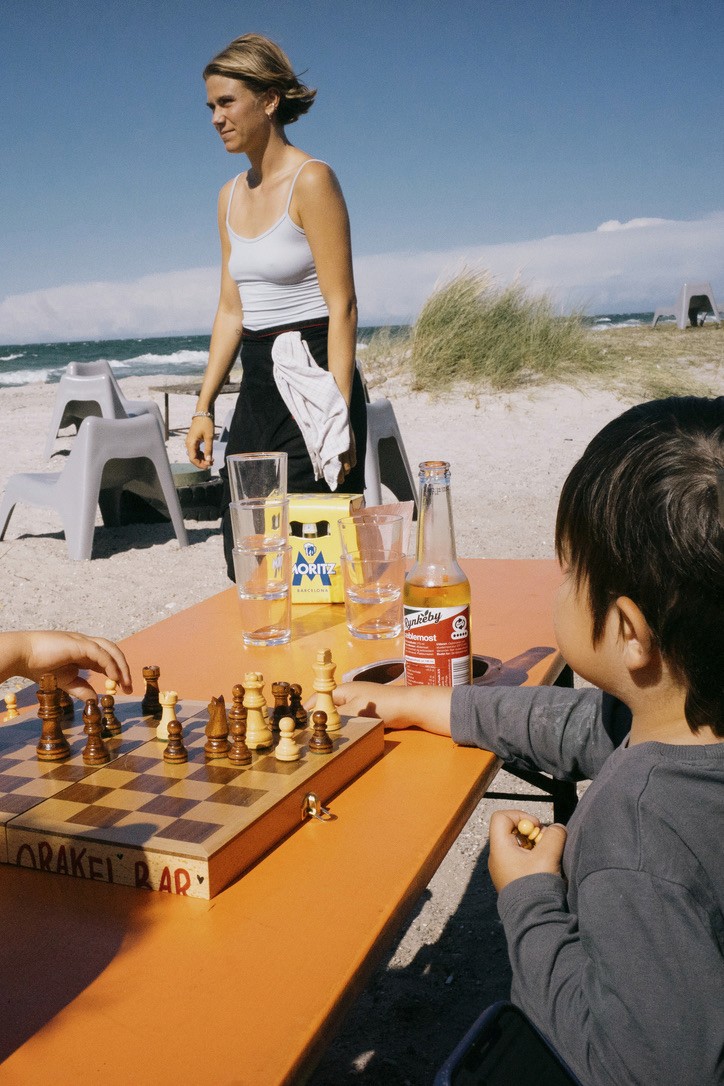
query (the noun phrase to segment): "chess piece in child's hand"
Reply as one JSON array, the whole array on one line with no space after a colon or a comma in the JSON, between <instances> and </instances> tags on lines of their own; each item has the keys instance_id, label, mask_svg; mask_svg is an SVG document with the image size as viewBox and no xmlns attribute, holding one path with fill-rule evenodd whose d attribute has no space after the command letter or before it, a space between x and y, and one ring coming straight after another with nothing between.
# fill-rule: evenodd
<instances>
[{"instance_id":1,"label":"chess piece in child's hand","mask_svg":"<svg viewBox=\"0 0 724 1086\"><path fill-rule=\"evenodd\" d=\"M495 811L490 821L489 848L489 869L492 880L498 892L517 878L536 873L548 873L561 876L561 861L566 838L566 828L557 824L545 827L535 838L535 847L522 847L518 840L521 836L520 823L527 829L530 823L530 832L524 836L530 841L529 834L539 827L537 820L520 810Z\"/></svg>"}]
</instances>

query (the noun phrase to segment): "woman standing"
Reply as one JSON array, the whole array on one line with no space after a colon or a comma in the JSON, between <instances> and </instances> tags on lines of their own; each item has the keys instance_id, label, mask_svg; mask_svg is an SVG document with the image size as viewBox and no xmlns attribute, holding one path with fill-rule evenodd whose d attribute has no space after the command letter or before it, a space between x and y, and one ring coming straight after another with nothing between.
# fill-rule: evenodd
<instances>
[{"instance_id":1,"label":"woman standing","mask_svg":"<svg viewBox=\"0 0 724 1086\"><path fill-rule=\"evenodd\" d=\"M241 346L242 383L229 434L227 453L287 451L289 492L330 491L324 476L317 479L305 438L282 398L273 373L272 349L277 337L286 332L299 332L318 367L331 373L339 391L346 449L340 454L337 485L350 492L363 492L366 433L366 411L363 387L355 366L357 319L348 215L338 181L329 166L290 144L284 128L310 109L316 92L298 81L285 54L273 41L252 33L236 39L210 62L203 73L213 124L230 154L245 153L251 166L222 188L217 206L222 258L220 298L212 332L208 364L187 440L188 457L198 468L211 465L214 431L211 409ZM232 541L228 512L228 483L225 478L224 545L229 573L233 580Z\"/></svg>"}]
</instances>

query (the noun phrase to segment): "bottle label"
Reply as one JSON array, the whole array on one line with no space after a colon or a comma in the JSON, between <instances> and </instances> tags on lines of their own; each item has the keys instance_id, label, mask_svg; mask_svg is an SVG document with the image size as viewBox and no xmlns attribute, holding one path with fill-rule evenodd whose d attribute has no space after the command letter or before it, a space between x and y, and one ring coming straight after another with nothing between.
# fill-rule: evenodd
<instances>
[{"instance_id":1,"label":"bottle label","mask_svg":"<svg viewBox=\"0 0 724 1086\"><path fill-rule=\"evenodd\" d=\"M469 683L471 679L470 626L470 605L448 607L422 608L404 606L404 639L405 677L407 685L455 686Z\"/></svg>"}]
</instances>

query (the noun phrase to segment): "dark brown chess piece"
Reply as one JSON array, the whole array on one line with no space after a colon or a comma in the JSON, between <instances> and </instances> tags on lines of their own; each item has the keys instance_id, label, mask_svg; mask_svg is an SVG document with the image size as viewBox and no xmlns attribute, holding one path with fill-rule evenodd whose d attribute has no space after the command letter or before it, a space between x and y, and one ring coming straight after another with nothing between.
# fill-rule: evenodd
<instances>
[{"instance_id":1,"label":"dark brown chess piece","mask_svg":"<svg viewBox=\"0 0 724 1086\"><path fill-rule=\"evenodd\" d=\"M282 681L272 683L271 691L274 698L274 706L271 715L270 721L273 732L278 736L279 730L279 724L280 720L290 715L290 706L289 702L290 694L290 684L286 682Z\"/></svg>"},{"instance_id":2,"label":"dark brown chess piece","mask_svg":"<svg viewBox=\"0 0 724 1086\"><path fill-rule=\"evenodd\" d=\"M102 732L103 738L113 737L122 733L122 726L115 713L115 700L112 694L107 693L101 697L101 702L103 721L103 728Z\"/></svg>"},{"instance_id":3,"label":"dark brown chess piece","mask_svg":"<svg viewBox=\"0 0 724 1086\"><path fill-rule=\"evenodd\" d=\"M88 765L103 765L110 761L110 755L102 737L102 717L97 702L97 698L91 698L86 700L83 714L84 730L88 737L82 756L84 763Z\"/></svg>"},{"instance_id":4,"label":"dark brown chess piece","mask_svg":"<svg viewBox=\"0 0 724 1086\"><path fill-rule=\"evenodd\" d=\"M232 690L232 705L228 714L228 720L231 738L231 748L228 754L228 759L232 764L242 766L252 764L252 755L246 744L246 728L247 710L243 704L245 693L243 685L237 683Z\"/></svg>"},{"instance_id":5,"label":"dark brown chess piece","mask_svg":"<svg viewBox=\"0 0 724 1086\"><path fill-rule=\"evenodd\" d=\"M182 726L178 719L174 718L168 722L168 743L163 753L163 760L169 763L184 763L188 761L188 754L185 746L183 742L183 733Z\"/></svg>"},{"instance_id":6,"label":"dark brown chess piece","mask_svg":"<svg viewBox=\"0 0 724 1086\"><path fill-rule=\"evenodd\" d=\"M221 694L218 698L212 696L208 708L209 718L205 731L207 739L204 748L207 759L211 760L224 757L228 754L231 745L228 739L229 729L224 698Z\"/></svg>"},{"instance_id":7,"label":"dark brown chess piece","mask_svg":"<svg viewBox=\"0 0 724 1086\"><path fill-rule=\"evenodd\" d=\"M330 754L333 750L333 743L327 732L327 715L322 711L317 709L312 715L313 733L309 740L308 746L311 753L322 754Z\"/></svg>"},{"instance_id":8,"label":"dark brown chess piece","mask_svg":"<svg viewBox=\"0 0 724 1086\"><path fill-rule=\"evenodd\" d=\"M301 728L306 728L308 721L308 715L302 703L302 689L301 685L297 683L290 684L290 714L295 721L296 727Z\"/></svg>"},{"instance_id":9,"label":"dark brown chess piece","mask_svg":"<svg viewBox=\"0 0 724 1086\"><path fill-rule=\"evenodd\" d=\"M146 684L144 696L141 705L142 715L160 719L162 713L162 709L159 699L159 690L160 668L156 665L149 665L142 668L142 674Z\"/></svg>"},{"instance_id":10,"label":"dark brown chess piece","mask_svg":"<svg viewBox=\"0 0 724 1086\"><path fill-rule=\"evenodd\" d=\"M62 718L66 720L72 720L74 717L74 705L73 700L67 692L61 689L59 693L59 700Z\"/></svg>"},{"instance_id":11,"label":"dark brown chess piece","mask_svg":"<svg viewBox=\"0 0 724 1086\"><path fill-rule=\"evenodd\" d=\"M37 695L39 706L38 714L42 722L42 729L41 736L36 749L38 759L44 761L61 761L66 759L71 755L70 747L63 733L61 722L61 712L58 689L55 676L52 672L42 674Z\"/></svg>"}]
</instances>

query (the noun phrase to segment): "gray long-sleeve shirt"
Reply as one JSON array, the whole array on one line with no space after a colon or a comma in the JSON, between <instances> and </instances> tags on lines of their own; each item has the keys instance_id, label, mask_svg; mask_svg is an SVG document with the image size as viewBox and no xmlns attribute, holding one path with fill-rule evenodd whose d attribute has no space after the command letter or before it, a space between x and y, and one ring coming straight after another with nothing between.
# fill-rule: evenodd
<instances>
[{"instance_id":1,"label":"gray long-sleeve shirt","mask_svg":"<svg viewBox=\"0 0 724 1086\"><path fill-rule=\"evenodd\" d=\"M724 1082L724 744L678 746L652 742L620 747L631 721L626 708L600 691L547 688L505 689L458 686L452 695L451 726L455 742L487 748L506 760L547 771L566 779L593 779L569 823L562 865L565 878L550 874L535 874L513 881L499 894L498 909L505 928L513 974L512 998L546 1034L583 1081L591 1086L707 1086Z\"/></svg>"}]
</instances>

